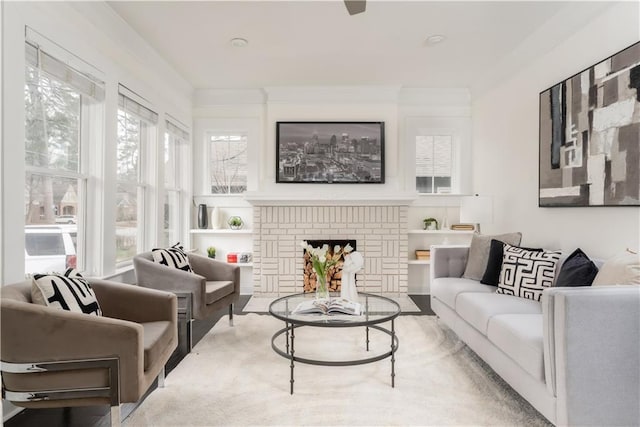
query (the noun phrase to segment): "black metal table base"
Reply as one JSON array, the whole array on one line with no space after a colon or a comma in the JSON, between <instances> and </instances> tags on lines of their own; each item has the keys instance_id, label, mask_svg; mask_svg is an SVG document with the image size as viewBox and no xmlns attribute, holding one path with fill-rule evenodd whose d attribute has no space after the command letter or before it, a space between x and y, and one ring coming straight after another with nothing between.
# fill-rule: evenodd
<instances>
[{"instance_id":1,"label":"black metal table base","mask_svg":"<svg viewBox=\"0 0 640 427\"><path fill-rule=\"evenodd\" d=\"M301 357L295 355L295 329L302 327L303 325L296 326L291 323L285 322L285 327L277 331L272 337L271 343L274 351L278 354L290 361L290 394L293 394L294 388L294 362L298 362L311 365L334 366L350 366L366 364L378 361L390 357L391 359L391 386L395 388L395 354L399 346L399 340L395 333L394 319L391 320L391 331L378 325L370 325L366 326L366 350L369 351L369 328L373 328L391 336L390 350L381 354L374 356L360 359L337 361L330 361L313 359ZM283 334L285 335L286 342L284 351L276 345L276 339Z\"/></svg>"}]
</instances>

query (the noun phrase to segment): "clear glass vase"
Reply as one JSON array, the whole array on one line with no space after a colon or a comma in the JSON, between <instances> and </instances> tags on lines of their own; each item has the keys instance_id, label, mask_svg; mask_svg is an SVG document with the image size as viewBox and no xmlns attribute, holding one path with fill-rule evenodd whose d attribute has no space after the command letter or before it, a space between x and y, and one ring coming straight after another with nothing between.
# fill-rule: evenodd
<instances>
[{"instance_id":1,"label":"clear glass vase","mask_svg":"<svg viewBox=\"0 0 640 427\"><path fill-rule=\"evenodd\" d=\"M321 275L316 272L317 279L316 282L316 299L328 299L330 298L327 280L326 276Z\"/></svg>"}]
</instances>

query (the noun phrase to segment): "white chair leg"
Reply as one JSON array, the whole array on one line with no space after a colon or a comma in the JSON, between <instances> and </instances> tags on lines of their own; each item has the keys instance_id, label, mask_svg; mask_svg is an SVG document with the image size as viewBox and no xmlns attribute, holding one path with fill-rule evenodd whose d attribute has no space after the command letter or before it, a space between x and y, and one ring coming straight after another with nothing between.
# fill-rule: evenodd
<instances>
[{"instance_id":1,"label":"white chair leg","mask_svg":"<svg viewBox=\"0 0 640 427\"><path fill-rule=\"evenodd\" d=\"M121 425L121 416L120 405L115 405L117 406L111 406L110 409L110 418L111 426L114 427L120 427Z\"/></svg>"},{"instance_id":2,"label":"white chair leg","mask_svg":"<svg viewBox=\"0 0 640 427\"><path fill-rule=\"evenodd\" d=\"M158 376L158 388L164 388L165 384L165 367L163 367L160 372Z\"/></svg>"},{"instance_id":3,"label":"white chair leg","mask_svg":"<svg viewBox=\"0 0 640 427\"><path fill-rule=\"evenodd\" d=\"M234 326L233 321L233 304L230 304L229 307L229 324L232 328Z\"/></svg>"}]
</instances>

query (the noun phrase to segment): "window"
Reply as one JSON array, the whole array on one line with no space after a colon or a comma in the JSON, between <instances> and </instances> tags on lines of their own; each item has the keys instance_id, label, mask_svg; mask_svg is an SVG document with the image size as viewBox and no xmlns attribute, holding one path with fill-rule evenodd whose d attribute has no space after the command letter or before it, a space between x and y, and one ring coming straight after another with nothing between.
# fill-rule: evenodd
<instances>
[{"instance_id":1,"label":"window","mask_svg":"<svg viewBox=\"0 0 640 427\"><path fill-rule=\"evenodd\" d=\"M24 202L25 228L25 274L52 271L62 271L69 266L82 270L84 266L83 238L85 231L86 196L88 177L86 169L87 147L99 145L94 128L101 128L104 94L104 84L90 74L78 71L55 57L36 42L29 41L25 44L26 54L24 98L25 106L25 198ZM46 260L34 261L33 256L52 255ZM61 236L65 236L66 245L61 247ZM70 235L76 236L73 242Z\"/></svg>"},{"instance_id":2,"label":"window","mask_svg":"<svg viewBox=\"0 0 640 427\"><path fill-rule=\"evenodd\" d=\"M416 188L419 193L452 193L453 139L451 135L418 135L415 140L416 144Z\"/></svg>"},{"instance_id":3,"label":"window","mask_svg":"<svg viewBox=\"0 0 640 427\"><path fill-rule=\"evenodd\" d=\"M181 148L189 139L189 134L180 127L175 125L170 121L166 121L166 129L164 141L164 211L162 243L167 247L172 245L179 241L181 233L180 226L182 222L181 208L182 192L182 182L180 174Z\"/></svg>"},{"instance_id":4,"label":"window","mask_svg":"<svg viewBox=\"0 0 640 427\"><path fill-rule=\"evenodd\" d=\"M120 86L118 117L117 168L116 211L116 264L132 259L135 254L143 250L145 239L145 230L144 223L147 193L149 183L148 176L148 167L145 163L145 159L151 158L149 153L151 141L155 139L155 126L157 122L157 114L132 98L134 95L124 87Z\"/></svg>"},{"instance_id":5,"label":"window","mask_svg":"<svg viewBox=\"0 0 640 427\"><path fill-rule=\"evenodd\" d=\"M243 193L247 188L247 134L239 133L207 133L207 139L209 146L209 158L210 164L209 171L211 194L236 194Z\"/></svg>"}]
</instances>

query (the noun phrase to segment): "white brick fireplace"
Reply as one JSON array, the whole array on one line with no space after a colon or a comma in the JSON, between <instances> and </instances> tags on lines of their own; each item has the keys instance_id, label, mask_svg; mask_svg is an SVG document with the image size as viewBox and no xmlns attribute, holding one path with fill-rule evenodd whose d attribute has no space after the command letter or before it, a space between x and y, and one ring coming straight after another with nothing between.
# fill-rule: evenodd
<instances>
[{"instance_id":1,"label":"white brick fireplace","mask_svg":"<svg viewBox=\"0 0 640 427\"><path fill-rule=\"evenodd\" d=\"M284 200L271 201L264 199L258 200L247 198L254 205L253 266L253 295L274 296L302 292L303 262L301 241L312 239L356 239L357 249L365 258L364 271L358 274L358 290L366 292L400 295L408 295L408 273L407 269L408 249L407 226L408 202L399 198L363 203L359 201L296 201L292 203Z\"/></svg>"}]
</instances>

